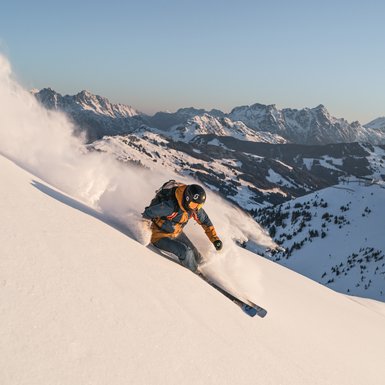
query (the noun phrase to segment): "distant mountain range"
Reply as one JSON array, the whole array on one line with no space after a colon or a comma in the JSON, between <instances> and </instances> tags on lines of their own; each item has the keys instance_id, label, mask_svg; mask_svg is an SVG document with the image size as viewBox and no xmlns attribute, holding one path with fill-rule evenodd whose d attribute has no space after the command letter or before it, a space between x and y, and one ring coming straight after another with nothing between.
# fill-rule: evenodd
<instances>
[{"instance_id":1,"label":"distant mountain range","mask_svg":"<svg viewBox=\"0 0 385 385\"><path fill-rule=\"evenodd\" d=\"M280 143L286 142L311 145L320 144L359 142L365 142L373 144L385 143L385 118L380 118L363 126L358 122L349 123L344 119L332 117L323 105L313 108L306 108L299 110L287 108L280 110L274 105L255 104L251 106L244 106L236 107L228 114L218 110L207 111L203 109L187 108L180 109L174 113L159 112L152 116L144 114L129 106L121 104L112 104L106 98L84 91L72 96L63 96L48 87L39 91L33 91L36 97L46 108L61 110L67 113L81 130L85 131L90 142L108 136L131 133L140 128L155 132L160 132L164 135L178 141L190 142L198 135L212 134L219 136L230 136L241 140L257 142Z\"/></svg>"},{"instance_id":2,"label":"distant mountain range","mask_svg":"<svg viewBox=\"0 0 385 385\"><path fill-rule=\"evenodd\" d=\"M185 175L191 175L250 213L267 204L278 204L338 183L341 178L351 177L384 180L384 146L359 143L340 143L317 145L292 143L284 137L289 131L291 136L298 135L301 129L305 133L315 132L316 122L326 121L322 133L328 132L333 124L341 128L335 136L348 138L346 132L355 127L357 136L364 137L371 131L385 136L385 131L375 128L364 128L357 123L349 125L345 120L332 118L323 106L299 111L287 109L280 111L273 106L256 105L249 107L236 107L229 115L217 110L209 111L185 108L173 113L160 112L151 117L141 113L129 106L111 104L108 100L85 91L73 96L63 96L50 89L44 89L34 94L46 107L64 111L89 137L88 149L110 153L121 161L135 163L148 168L164 167ZM260 131L249 126L266 128L268 121L277 125L274 132ZM283 125L284 121L290 121L292 129ZM380 121L375 121L376 128Z\"/></svg>"},{"instance_id":3,"label":"distant mountain range","mask_svg":"<svg viewBox=\"0 0 385 385\"><path fill-rule=\"evenodd\" d=\"M339 183L340 180L354 177L363 180L385 180L385 146L375 146L356 143L344 143L314 146L293 144L277 144L248 142L229 137L210 135L197 136L194 141L188 143L172 140L159 134L143 131L132 134L105 137L88 145L89 149L109 153L121 161L132 163L151 169L171 169L182 175L190 175L216 191L225 198L235 203L252 215L261 207L271 204L278 204Z\"/></svg>"}]
</instances>

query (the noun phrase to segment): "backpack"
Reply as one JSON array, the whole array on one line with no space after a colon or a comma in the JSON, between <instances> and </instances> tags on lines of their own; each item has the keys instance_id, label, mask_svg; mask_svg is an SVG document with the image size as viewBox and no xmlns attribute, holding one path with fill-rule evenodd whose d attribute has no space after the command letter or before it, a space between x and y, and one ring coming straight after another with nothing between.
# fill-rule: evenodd
<instances>
[{"instance_id":1,"label":"backpack","mask_svg":"<svg viewBox=\"0 0 385 385\"><path fill-rule=\"evenodd\" d=\"M174 180L169 180L169 181L163 184L159 189L155 191L155 196L150 203L149 207L155 206L156 205L164 201L170 200L171 198L175 197L175 192L177 188L184 185L184 183L178 182ZM176 208L177 206L177 201L175 206Z\"/></svg>"}]
</instances>

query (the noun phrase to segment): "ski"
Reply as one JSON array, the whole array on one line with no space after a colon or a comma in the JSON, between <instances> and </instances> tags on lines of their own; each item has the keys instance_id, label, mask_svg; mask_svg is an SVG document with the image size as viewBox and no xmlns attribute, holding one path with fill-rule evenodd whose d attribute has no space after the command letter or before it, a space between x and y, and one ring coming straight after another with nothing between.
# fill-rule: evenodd
<instances>
[{"instance_id":1,"label":"ski","mask_svg":"<svg viewBox=\"0 0 385 385\"><path fill-rule=\"evenodd\" d=\"M214 283L208 280L207 278L200 274L197 275L215 289L230 300L236 305L241 308L242 311L251 317L258 316L263 319L267 314L267 310L256 304L248 300L242 300L230 293L226 290Z\"/></svg>"},{"instance_id":2,"label":"ski","mask_svg":"<svg viewBox=\"0 0 385 385\"><path fill-rule=\"evenodd\" d=\"M251 317L258 316L264 318L267 314L267 310L260 306L250 301L245 299L241 299L234 295L230 293L225 289L221 287L215 283L211 281L200 272L194 273L216 290L226 297L236 305L246 314ZM159 249L152 245L148 245L147 247L158 254L175 263L179 265L181 264L178 261L176 256L163 250Z\"/></svg>"}]
</instances>

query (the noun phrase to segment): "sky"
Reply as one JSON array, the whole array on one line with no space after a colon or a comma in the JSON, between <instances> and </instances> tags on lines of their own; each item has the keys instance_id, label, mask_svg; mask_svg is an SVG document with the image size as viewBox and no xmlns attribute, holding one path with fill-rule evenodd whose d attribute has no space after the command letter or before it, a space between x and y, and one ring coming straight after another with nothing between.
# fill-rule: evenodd
<instances>
[{"instance_id":1,"label":"sky","mask_svg":"<svg viewBox=\"0 0 385 385\"><path fill-rule=\"evenodd\" d=\"M305 108L324 104L332 115L364 124L380 116L385 116L385 105L383 87L385 83L385 2L378 0L364 2L355 0L325 1L301 0L283 1L237 0L200 0L82 1L26 1L12 0L1 6L0 19L0 52L8 57L19 80L28 89L50 87L62 94L75 94L85 89L108 98L111 102L128 104L141 111L150 114L160 111L174 111L181 107L218 108L227 113L237 106L257 103L276 104L278 108Z\"/></svg>"}]
</instances>

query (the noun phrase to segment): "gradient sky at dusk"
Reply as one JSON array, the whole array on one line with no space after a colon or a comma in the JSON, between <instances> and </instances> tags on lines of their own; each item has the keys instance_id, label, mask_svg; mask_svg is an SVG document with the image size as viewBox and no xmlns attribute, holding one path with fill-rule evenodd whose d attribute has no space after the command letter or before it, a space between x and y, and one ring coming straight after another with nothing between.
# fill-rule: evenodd
<instances>
[{"instance_id":1,"label":"gradient sky at dusk","mask_svg":"<svg viewBox=\"0 0 385 385\"><path fill-rule=\"evenodd\" d=\"M14 0L2 5L0 15L0 51L8 57L18 78L28 89L50 87L63 94L73 94L85 89L108 98L112 101L128 104L146 113L153 113L160 110L174 111L180 107L217 108L227 112L236 106L256 103L275 104L280 108L289 107L293 108L314 107L322 103L335 116L366 123L380 116L385 116L385 1L311 0L273 1L231 0L110 1L22 1Z\"/></svg>"}]
</instances>

